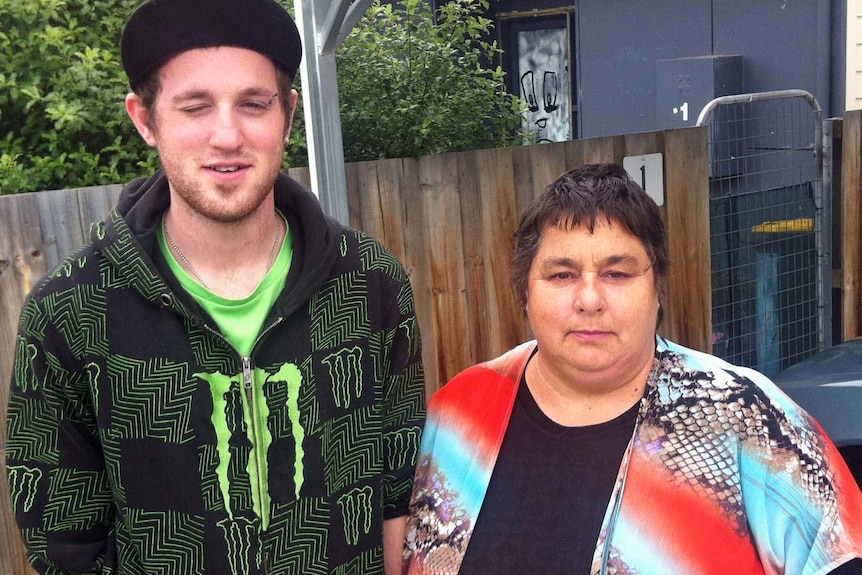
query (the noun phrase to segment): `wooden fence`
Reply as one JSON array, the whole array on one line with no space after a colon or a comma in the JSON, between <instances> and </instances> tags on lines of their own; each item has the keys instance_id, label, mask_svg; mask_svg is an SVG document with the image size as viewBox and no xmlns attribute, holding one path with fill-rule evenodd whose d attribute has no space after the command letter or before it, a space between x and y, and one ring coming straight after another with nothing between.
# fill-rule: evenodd
<instances>
[{"instance_id":1,"label":"wooden fence","mask_svg":"<svg viewBox=\"0 0 862 575\"><path fill-rule=\"evenodd\" d=\"M841 172L834 177L840 183L834 197L835 215L834 222L837 229L836 241L840 246L835 246L837 254L840 254L837 277L832 286L840 289L842 301L841 309L842 335L844 340L862 336L862 109L845 113L843 120L835 120L834 132L841 143Z\"/></svg>"},{"instance_id":2,"label":"wooden fence","mask_svg":"<svg viewBox=\"0 0 862 575\"><path fill-rule=\"evenodd\" d=\"M526 204L562 172L577 165L595 162L621 162L625 156L663 153L665 196L662 211L668 225L669 254L672 262L661 333L680 343L707 351L711 350L707 129L691 128L523 147L349 164L347 170L351 224L377 237L401 259L410 274L415 291L429 393L468 365L491 358L531 336L509 278L509 264L517 221ZM116 199L120 186L101 187L0 197L0 455L5 455L5 417L17 318L26 293L63 256L85 241L89 222L103 218ZM29 573L11 513L5 474L0 472L0 574L19 575ZM855 183L858 189L859 121L846 127L855 131L857 150ZM296 169L290 175L307 184L308 170ZM858 273L854 284L845 273L845 284L858 292ZM858 194L844 196L859 208Z\"/></svg>"},{"instance_id":3,"label":"wooden fence","mask_svg":"<svg viewBox=\"0 0 862 575\"><path fill-rule=\"evenodd\" d=\"M668 246L672 264L664 306L666 313L661 333L680 343L707 351L711 349L711 307L709 240L707 135L704 127L524 147L348 164L347 173L351 225L377 237L401 259L411 276L422 334L429 393L466 366L493 357L531 336L509 278L509 264L517 221L526 204L567 168L590 162L621 162L625 156L663 153L665 196L662 212L668 225ZM26 292L64 256L85 242L89 223L103 218L115 201L121 186L101 186L92 188L0 196L0 461L6 455L5 417L17 320ZM836 140L841 140L840 173L833 174L837 253L841 256L832 285L841 290L843 340L862 334L862 110L833 121ZM11 511L5 473L0 472L0 573L11 575L30 574ZM290 175L308 185L307 169L294 169Z\"/></svg>"}]
</instances>

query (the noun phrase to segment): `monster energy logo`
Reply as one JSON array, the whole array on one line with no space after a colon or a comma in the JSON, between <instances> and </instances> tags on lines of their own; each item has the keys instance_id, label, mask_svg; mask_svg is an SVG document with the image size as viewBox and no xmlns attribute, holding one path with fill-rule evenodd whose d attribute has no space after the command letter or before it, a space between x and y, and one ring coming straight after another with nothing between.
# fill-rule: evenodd
<instances>
[{"instance_id":1,"label":"monster energy logo","mask_svg":"<svg viewBox=\"0 0 862 575\"><path fill-rule=\"evenodd\" d=\"M418 450L419 445L420 431L420 427L413 427L398 430L385 436L386 447L388 456L388 462L390 469L398 469L406 465L415 461L415 455Z\"/></svg>"},{"instance_id":2,"label":"monster energy logo","mask_svg":"<svg viewBox=\"0 0 862 575\"><path fill-rule=\"evenodd\" d=\"M322 359L323 363L328 367L332 386L333 399L337 406L345 409L349 407L353 397L359 398L362 390L362 370L361 366L362 350L358 347L343 349Z\"/></svg>"},{"instance_id":3,"label":"monster energy logo","mask_svg":"<svg viewBox=\"0 0 862 575\"><path fill-rule=\"evenodd\" d=\"M405 332L405 336L408 341L408 347L411 351L415 350L415 346L416 342L413 336L414 332L414 325L415 321L412 319L402 321L398 328L401 329Z\"/></svg>"},{"instance_id":4,"label":"monster energy logo","mask_svg":"<svg viewBox=\"0 0 862 575\"><path fill-rule=\"evenodd\" d=\"M342 515L345 537L348 544L357 545L360 535L370 533L372 521L372 496L373 490L369 485L361 488L355 488L339 497L338 502Z\"/></svg>"},{"instance_id":5,"label":"monster energy logo","mask_svg":"<svg viewBox=\"0 0 862 575\"><path fill-rule=\"evenodd\" d=\"M98 238L102 241L106 236L106 227L104 222L99 222L91 225L89 233L92 234L95 226L95 232Z\"/></svg>"},{"instance_id":6,"label":"monster energy logo","mask_svg":"<svg viewBox=\"0 0 862 575\"><path fill-rule=\"evenodd\" d=\"M228 412L228 396L232 381L239 381L239 375L232 378L217 372L213 374L205 374L199 373L195 375L206 381L210 386L213 403L213 411L211 415L211 422L216 435L219 460L216 470L219 485L225 507L230 517L234 516L230 503L228 470L231 457L229 443L231 430L229 424L230 418Z\"/></svg>"},{"instance_id":7,"label":"monster energy logo","mask_svg":"<svg viewBox=\"0 0 862 575\"><path fill-rule=\"evenodd\" d=\"M42 477L42 471L37 468L31 468L23 466L10 466L8 469L8 478L12 501L15 508L19 507L20 500L23 498L23 510L28 513L32 508L37 490L37 485Z\"/></svg>"},{"instance_id":8,"label":"monster energy logo","mask_svg":"<svg viewBox=\"0 0 862 575\"><path fill-rule=\"evenodd\" d=\"M35 392L38 388L38 381L32 370L28 370L26 366L32 364L36 359L38 352L36 346L32 344L27 344L23 337L17 337L16 353L19 361L15 362L15 381L18 382L24 392L30 390Z\"/></svg>"},{"instance_id":9,"label":"monster energy logo","mask_svg":"<svg viewBox=\"0 0 862 575\"><path fill-rule=\"evenodd\" d=\"M68 260L61 263L56 272L55 277L65 276L66 277L71 277L75 264L77 264L78 268L83 268L86 264L86 258L80 257L74 261Z\"/></svg>"},{"instance_id":10,"label":"monster energy logo","mask_svg":"<svg viewBox=\"0 0 862 575\"><path fill-rule=\"evenodd\" d=\"M254 532L254 526L248 519L242 518L233 519L229 518L217 523L222 530L227 547L228 562L233 575L243 575L249 573L249 559ZM257 568L260 563L259 558Z\"/></svg>"},{"instance_id":11,"label":"monster energy logo","mask_svg":"<svg viewBox=\"0 0 862 575\"><path fill-rule=\"evenodd\" d=\"M304 453L303 444L305 432L300 420L299 401L299 391L302 381L302 374L294 364L285 363L272 376L263 370L254 369L252 376L253 383L252 406L245 393L239 392L242 403L246 435L252 447L246 469L252 484L252 497L255 512L261 520L262 528L267 529L269 522L270 498L268 480L267 455L272 443L272 436L267 424L269 409L262 391L263 382L278 382L287 384L287 409L295 441L294 483L297 498L304 479ZM213 408L211 421L217 440L218 465L216 470L220 491L229 517L233 518L230 496L230 478L228 472L231 460L230 439L233 430L230 422L235 420L231 412L232 402L228 401L232 389L242 389L242 376L238 374L232 377L217 372L213 374L199 373L195 375L208 382L212 394Z\"/></svg>"},{"instance_id":12,"label":"monster energy logo","mask_svg":"<svg viewBox=\"0 0 862 575\"><path fill-rule=\"evenodd\" d=\"M299 391L302 381L302 375L299 369L293 364L284 364L269 380L286 383L288 391L287 402L288 415L291 422L291 429L294 436L295 447L294 474L295 496L299 498L300 489L304 481L304 454L303 443L305 435L305 431L300 421L299 402Z\"/></svg>"}]
</instances>

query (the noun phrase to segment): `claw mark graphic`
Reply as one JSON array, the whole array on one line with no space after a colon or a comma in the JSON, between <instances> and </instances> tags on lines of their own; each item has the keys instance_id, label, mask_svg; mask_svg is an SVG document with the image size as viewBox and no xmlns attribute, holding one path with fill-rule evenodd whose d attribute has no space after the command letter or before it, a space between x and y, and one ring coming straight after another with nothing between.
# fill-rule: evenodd
<instances>
[{"instance_id":1,"label":"claw mark graphic","mask_svg":"<svg viewBox=\"0 0 862 575\"><path fill-rule=\"evenodd\" d=\"M211 374L199 373L194 375L206 381L210 387L213 403L213 411L211 415L211 422L217 438L217 450L219 461L216 471L219 485L223 500L229 517L233 518L233 511L230 504L228 470L231 457L229 443L231 431L228 422L228 403L227 398L233 380L239 383L239 377L231 378L218 372Z\"/></svg>"},{"instance_id":2,"label":"claw mark graphic","mask_svg":"<svg viewBox=\"0 0 862 575\"><path fill-rule=\"evenodd\" d=\"M223 531L224 538L228 548L227 553L231 571L233 575L243 575L250 572L248 557L249 558L252 544L251 544L255 529L253 523L244 518L232 519L228 518L219 522L218 525Z\"/></svg>"},{"instance_id":3,"label":"claw mark graphic","mask_svg":"<svg viewBox=\"0 0 862 575\"><path fill-rule=\"evenodd\" d=\"M35 362L38 354L36 346L31 344L27 344L23 338L19 337L17 343L16 355L20 358L26 358L30 361L20 361L16 362L16 368L15 381L20 382L21 388L23 392L32 391L37 391L39 387L38 382L32 370L28 370L25 366L30 365Z\"/></svg>"},{"instance_id":4,"label":"claw mark graphic","mask_svg":"<svg viewBox=\"0 0 862 575\"><path fill-rule=\"evenodd\" d=\"M408 349L412 352L416 350L416 346L417 342L414 336L414 320L405 320L399 324L399 329L404 331L405 337L408 342Z\"/></svg>"},{"instance_id":5,"label":"claw mark graphic","mask_svg":"<svg viewBox=\"0 0 862 575\"><path fill-rule=\"evenodd\" d=\"M349 545L357 545L360 535L369 534L372 522L372 488L368 485L361 488L355 488L339 497L338 502L342 514L345 537Z\"/></svg>"},{"instance_id":6,"label":"claw mark graphic","mask_svg":"<svg viewBox=\"0 0 862 575\"><path fill-rule=\"evenodd\" d=\"M32 468L24 466L10 466L8 469L8 476L9 484L13 505L17 508L22 497L24 498L24 511L29 512L32 508L33 503L37 492L37 486L42 477L42 471L37 468Z\"/></svg>"},{"instance_id":7,"label":"claw mark graphic","mask_svg":"<svg viewBox=\"0 0 862 575\"><path fill-rule=\"evenodd\" d=\"M298 367L292 364L284 364L277 373L270 377L270 381L283 382L287 384L288 389L287 408L295 443L295 453L294 474L295 494L298 499L304 480L304 454L303 443L305 436L305 431L300 421L299 402L299 392L302 381L302 375Z\"/></svg>"},{"instance_id":8,"label":"claw mark graphic","mask_svg":"<svg viewBox=\"0 0 862 575\"><path fill-rule=\"evenodd\" d=\"M269 450L273 442L272 435L268 427L269 407L263 397L253 400L255 405L251 406L245 393L239 392L243 412L244 432L252 446L246 468L252 487L252 498L255 512L261 520L262 529L266 529L269 524L270 499L267 459ZM230 518L234 517L231 506L229 469L231 460L230 437L237 430L232 429L232 422L236 420L229 412L233 403L228 401L232 390L243 389L241 373L231 377L217 372L213 374L199 373L195 375L208 383L212 395L213 407L211 421L217 440L218 465L216 471L220 490L224 504ZM271 375L260 369L254 369L252 378L254 382L281 382L287 384L288 392L287 407L295 442L295 493L297 498L304 481L304 455L303 442L306 434L300 420L299 397L302 375L297 366L288 363L281 366L277 372ZM259 391L252 394L257 398L260 388L254 387Z\"/></svg>"},{"instance_id":9,"label":"claw mark graphic","mask_svg":"<svg viewBox=\"0 0 862 575\"><path fill-rule=\"evenodd\" d=\"M323 358L323 363L327 365L332 383L332 390L334 401L337 406L345 409L349 407L353 397L359 398L362 390L362 371L361 367L362 351L359 347L343 349L336 353Z\"/></svg>"},{"instance_id":10,"label":"claw mark graphic","mask_svg":"<svg viewBox=\"0 0 862 575\"><path fill-rule=\"evenodd\" d=\"M388 464L390 469L398 469L406 465L411 461L415 461L415 456L418 451L420 434L420 427L414 427L402 429L385 435L386 449L388 457Z\"/></svg>"}]
</instances>

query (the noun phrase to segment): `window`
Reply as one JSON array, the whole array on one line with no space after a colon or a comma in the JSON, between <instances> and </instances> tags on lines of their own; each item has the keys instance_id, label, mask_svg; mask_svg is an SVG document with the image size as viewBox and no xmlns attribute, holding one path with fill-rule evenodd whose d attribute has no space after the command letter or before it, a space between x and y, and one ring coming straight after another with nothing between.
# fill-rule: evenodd
<instances>
[{"instance_id":1,"label":"window","mask_svg":"<svg viewBox=\"0 0 862 575\"><path fill-rule=\"evenodd\" d=\"M507 75L507 82L510 92L521 96L529 107L524 128L534 133L536 142L564 141L577 138L577 105L574 95L578 93L574 86L574 56L571 12L554 10L523 13L515 12L498 15L501 46L503 50L503 67Z\"/></svg>"}]
</instances>

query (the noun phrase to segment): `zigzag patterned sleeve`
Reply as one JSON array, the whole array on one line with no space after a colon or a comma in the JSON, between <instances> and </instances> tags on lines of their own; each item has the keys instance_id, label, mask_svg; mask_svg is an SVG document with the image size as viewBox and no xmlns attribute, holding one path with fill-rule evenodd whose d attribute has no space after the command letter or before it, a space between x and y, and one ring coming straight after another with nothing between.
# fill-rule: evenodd
<instances>
[{"instance_id":1,"label":"zigzag patterned sleeve","mask_svg":"<svg viewBox=\"0 0 862 575\"><path fill-rule=\"evenodd\" d=\"M389 359L384 383L384 431L386 471L384 477L384 513L386 519L407 515L426 406L424 377L420 331L415 314L413 292L406 274L399 264L396 280L391 286L395 291L389 295L391 303L388 308L393 316L388 322L391 326L386 335L386 355Z\"/></svg>"},{"instance_id":2,"label":"zigzag patterned sleeve","mask_svg":"<svg viewBox=\"0 0 862 575\"><path fill-rule=\"evenodd\" d=\"M6 467L16 519L28 552L28 558L36 570L47 575L106 573L106 556L112 555L112 499L97 434L93 399L89 391L88 366L81 365L64 333L80 327L69 313L70 307L59 303L64 297L74 301L74 287L67 291L50 293L41 301L31 296L26 303L19 324L7 422L8 439ZM58 327L54 311L66 327Z\"/></svg>"}]
</instances>

